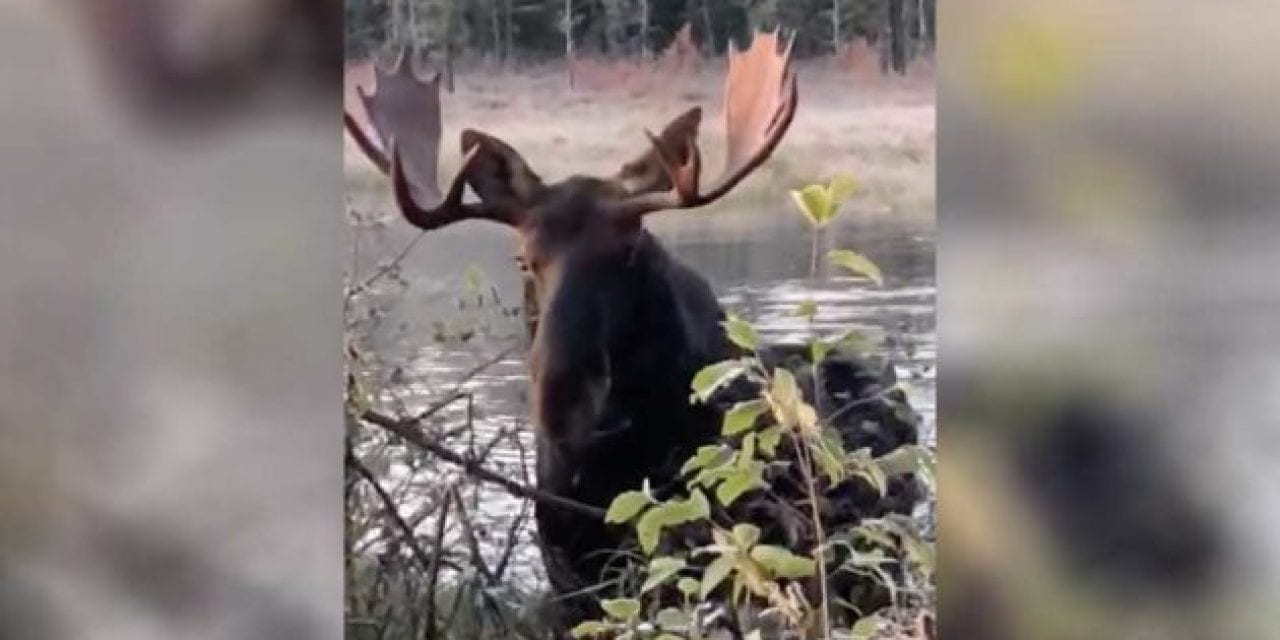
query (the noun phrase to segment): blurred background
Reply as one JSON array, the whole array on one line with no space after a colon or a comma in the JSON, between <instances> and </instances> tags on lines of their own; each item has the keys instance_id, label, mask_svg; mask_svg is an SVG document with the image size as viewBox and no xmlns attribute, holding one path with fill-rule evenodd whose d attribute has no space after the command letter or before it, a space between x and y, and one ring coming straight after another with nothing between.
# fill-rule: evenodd
<instances>
[{"instance_id":1,"label":"blurred background","mask_svg":"<svg viewBox=\"0 0 1280 640\"><path fill-rule=\"evenodd\" d=\"M0 147L0 576L0 638L338 638L341 633L341 269L340 6L339 2L123 0L12 0L0 3L0 114L5 140Z\"/></svg>"},{"instance_id":2,"label":"blurred background","mask_svg":"<svg viewBox=\"0 0 1280 640\"><path fill-rule=\"evenodd\" d=\"M940 476L941 636L949 638L1278 638L1274 613L1280 581L1280 476L1273 461L1280 445L1280 353L1275 333L1280 314L1276 248L1280 237L1280 127L1273 118L1277 87L1266 76L1279 51L1272 31L1280 22L1280 6L1265 2L1204 3L984 0L941 4L939 100Z\"/></svg>"}]
</instances>

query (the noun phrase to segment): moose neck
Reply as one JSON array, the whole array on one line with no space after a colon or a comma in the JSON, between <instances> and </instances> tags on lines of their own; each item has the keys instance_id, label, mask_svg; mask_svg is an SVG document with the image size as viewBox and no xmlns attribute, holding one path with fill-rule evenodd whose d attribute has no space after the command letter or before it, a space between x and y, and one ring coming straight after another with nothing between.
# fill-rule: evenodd
<instances>
[{"instance_id":1,"label":"moose neck","mask_svg":"<svg viewBox=\"0 0 1280 640\"><path fill-rule=\"evenodd\" d=\"M577 256L566 261L559 277L545 292L531 359L535 415L540 437L565 455L584 452L609 434L633 428L645 428L656 445L671 449L668 434L652 431L660 425L664 432L679 429L691 436L702 430L700 425L686 424L701 414L688 404L689 382L698 368L728 355L730 348L719 324L724 316L707 281L671 257L652 235L643 231L622 251Z\"/></svg>"}]
</instances>

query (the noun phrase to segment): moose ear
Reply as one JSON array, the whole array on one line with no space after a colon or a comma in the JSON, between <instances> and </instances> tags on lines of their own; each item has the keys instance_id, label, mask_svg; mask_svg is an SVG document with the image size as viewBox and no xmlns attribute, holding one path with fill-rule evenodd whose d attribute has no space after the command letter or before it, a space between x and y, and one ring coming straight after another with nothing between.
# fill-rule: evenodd
<instances>
[{"instance_id":1,"label":"moose ear","mask_svg":"<svg viewBox=\"0 0 1280 640\"><path fill-rule=\"evenodd\" d=\"M462 132L461 144L464 154L476 150L466 170L467 182L479 197L487 203L512 206L526 204L534 200L544 188L542 181L515 150L500 139L478 131L469 129Z\"/></svg>"},{"instance_id":2,"label":"moose ear","mask_svg":"<svg viewBox=\"0 0 1280 640\"><path fill-rule=\"evenodd\" d=\"M629 194L663 191L671 189L671 184L656 151L651 143L646 152L637 158L623 165L614 180ZM656 138L656 142L668 156L682 162L686 159L697 136L702 114L701 107L694 107L672 120Z\"/></svg>"}]
</instances>

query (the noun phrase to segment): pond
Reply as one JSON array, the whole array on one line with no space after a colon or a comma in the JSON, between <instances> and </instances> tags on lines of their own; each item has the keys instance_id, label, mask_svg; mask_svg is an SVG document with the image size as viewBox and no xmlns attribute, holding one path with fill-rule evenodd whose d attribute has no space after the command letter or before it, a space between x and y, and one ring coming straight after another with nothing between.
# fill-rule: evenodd
<instances>
[{"instance_id":1,"label":"pond","mask_svg":"<svg viewBox=\"0 0 1280 640\"><path fill-rule=\"evenodd\" d=\"M911 402L924 417L923 440L935 442L935 229L931 219L889 220L883 217L839 221L821 235L819 249L848 248L862 252L882 268L884 287L821 269L817 278L810 278L812 239L804 224L787 216L750 220L727 229L717 218L685 215L662 218L650 226L673 254L709 279L725 307L756 323L766 342L800 342L813 330L825 335L853 327L865 331L898 365L898 377L907 384ZM381 363L375 375L388 382L381 398L407 413L419 411L459 388L467 395L437 414L440 434L455 429L448 442L459 451L492 449L485 464L512 478L532 484L532 438L525 401L524 326L513 310L519 306L521 290L512 241L507 230L486 224L464 224L421 237L404 259L401 274L410 287L393 302L369 340ZM497 556L508 543L509 523L521 513L522 503L502 491L485 487L468 496L489 552ZM520 538L511 579L536 585L540 566L531 538L531 524L527 519L512 533ZM411 242L413 236L396 234L356 258L362 274L374 271L378 260ZM432 483L440 479L412 479L409 467L394 460L384 468L389 481ZM812 325L794 314L797 303L812 299L820 309ZM469 422L474 427L463 434L456 427ZM395 221L385 233L403 225Z\"/></svg>"}]
</instances>

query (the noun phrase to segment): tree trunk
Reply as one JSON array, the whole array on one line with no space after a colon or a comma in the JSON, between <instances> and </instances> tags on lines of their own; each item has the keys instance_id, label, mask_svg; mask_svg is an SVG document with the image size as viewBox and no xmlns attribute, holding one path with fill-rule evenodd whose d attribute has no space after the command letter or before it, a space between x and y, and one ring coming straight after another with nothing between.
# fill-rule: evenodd
<instances>
[{"instance_id":1,"label":"tree trunk","mask_svg":"<svg viewBox=\"0 0 1280 640\"><path fill-rule=\"evenodd\" d=\"M840 45L841 41L840 34L840 4L839 0L832 0L831 13L831 27L832 31L831 35L833 55L838 55L840 51Z\"/></svg>"},{"instance_id":2,"label":"tree trunk","mask_svg":"<svg viewBox=\"0 0 1280 640\"><path fill-rule=\"evenodd\" d=\"M887 5L888 14L887 19L888 40L887 44L888 67L899 75L906 75L906 43L905 0L888 0Z\"/></svg>"},{"instance_id":3,"label":"tree trunk","mask_svg":"<svg viewBox=\"0 0 1280 640\"><path fill-rule=\"evenodd\" d=\"M702 0L701 5L701 11L704 24L704 31L706 40L705 45L708 55L714 55L716 51L716 40L710 15L708 0Z\"/></svg>"},{"instance_id":4,"label":"tree trunk","mask_svg":"<svg viewBox=\"0 0 1280 640\"><path fill-rule=\"evenodd\" d=\"M504 70L514 57L512 10L512 0L503 0L504 14L504 29L505 53L503 62Z\"/></svg>"},{"instance_id":5,"label":"tree trunk","mask_svg":"<svg viewBox=\"0 0 1280 640\"><path fill-rule=\"evenodd\" d=\"M455 89L454 83L453 54L453 42L455 14L455 0L448 0L446 7L446 13L444 29L444 70L446 89L449 93L453 93Z\"/></svg>"},{"instance_id":6,"label":"tree trunk","mask_svg":"<svg viewBox=\"0 0 1280 640\"><path fill-rule=\"evenodd\" d=\"M641 22L640 45L641 56L644 61L650 59L649 50L650 11L650 0L641 0Z\"/></svg>"},{"instance_id":7,"label":"tree trunk","mask_svg":"<svg viewBox=\"0 0 1280 640\"><path fill-rule=\"evenodd\" d=\"M574 62L573 17L573 0L565 0L564 15L563 23L562 27L564 32L566 61L567 65L568 83L570 89L574 89Z\"/></svg>"},{"instance_id":8,"label":"tree trunk","mask_svg":"<svg viewBox=\"0 0 1280 640\"><path fill-rule=\"evenodd\" d=\"M492 42L494 61L501 65L503 59L502 44L501 17L501 7L500 0L490 0L491 8L491 22Z\"/></svg>"}]
</instances>

